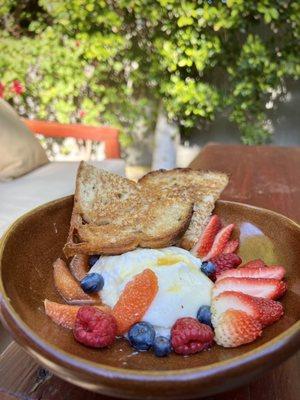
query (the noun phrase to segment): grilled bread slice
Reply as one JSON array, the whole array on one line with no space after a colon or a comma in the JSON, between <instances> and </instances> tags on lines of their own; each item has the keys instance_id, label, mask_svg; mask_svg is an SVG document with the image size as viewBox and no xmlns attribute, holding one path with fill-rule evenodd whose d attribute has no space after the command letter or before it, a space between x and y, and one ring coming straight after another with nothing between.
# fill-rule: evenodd
<instances>
[{"instance_id":1,"label":"grilled bread slice","mask_svg":"<svg viewBox=\"0 0 300 400\"><path fill-rule=\"evenodd\" d=\"M120 254L134 249L139 246L156 248L176 244L188 227L192 216L193 206L193 201L184 201L177 196L166 196L158 190L142 185L103 170L99 170L94 167L82 162L79 168L76 181L76 189L74 199L74 205L71 220L71 225L67 242L64 248L65 256L70 257L77 253L88 254Z\"/></svg>"},{"instance_id":2,"label":"grilled bread slice","mask_svg":"<svg viewBox=\"0 0 300 400\"><path fill-rule=\"evenodd\" d=\"M160 192L163 198L177 198L181 202L194 202L193 214L188 228L180 241L180 246L189 250L195 245L197 241L207 223L212 212L216 201L219 197L221 193L228 183L228 175L217 172L195 171L187 168L183 169L178 168L171 170L161 170L150 172L139 180L139 184L145 189L149 190L149 192L156 191Z\"/></svg>"}]
</instances>

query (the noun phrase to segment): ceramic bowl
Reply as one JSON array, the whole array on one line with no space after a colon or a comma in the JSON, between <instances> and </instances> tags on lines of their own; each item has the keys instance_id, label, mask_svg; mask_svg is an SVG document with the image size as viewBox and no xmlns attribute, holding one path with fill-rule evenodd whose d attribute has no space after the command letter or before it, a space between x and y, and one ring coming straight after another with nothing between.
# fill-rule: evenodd
<instances>
[{"instance_id":1,"label":"ceramic bowl","mask_svg":"<svg viewBox=\"0 0 300 400\"><path fill-rule=\"evenodd\" d=\"M53 301L62 302L53 285L52 263L57 257L62 256L62 248L67 236L73 200L71 196L44 205L28 213L16 221L2 239L0 252L1 272L1 316L2 320L17 342L40 363L62 378L82 387L108 395L129 398L177 399L182 398L193 398L210 395L244 384L253 379L267 369L275 366L295 352L300 343L300 270L299 266L300 254L300 226L285 217L270 211L242 204L223 201L217 203L215 212L227 223L235 223L237 227L235 234L240 234L241 242L239 253L245 262L255 258L262 258L267 264L283 264L287 270L288 291L282 300L285 310L284 317L273 325L265 329L261 338L253 343L233 349L226 349L216 345L210 350L188 357L184 357L173 354L166 358L156 358L151 352L143 353L134 353L125 340L117 341L112 348L103 350L89 349L75 342L71 332L56 325L44 314L43 301L46 297Z\"/></svg>"}]
</instances>

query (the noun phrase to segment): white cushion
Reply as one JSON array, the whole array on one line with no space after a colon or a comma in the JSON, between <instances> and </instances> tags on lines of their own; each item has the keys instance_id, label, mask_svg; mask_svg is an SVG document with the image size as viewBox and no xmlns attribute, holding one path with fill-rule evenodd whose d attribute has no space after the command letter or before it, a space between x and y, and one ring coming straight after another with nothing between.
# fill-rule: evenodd
<instances>
[{"instance_id":1,"label":"white cushion","mask_svg":"<svg viewBox=\"0 0 300 400\"><path fill-rule=\"evenodd\" d=\"M35 170L30 173L12 181L6 182L0 182L0 236L13 221L20 216L31 209L46 202L74 193L76 174L79 162L52 162ZM125 164L123 160L112 160L94 161L90 163L95 166L123 176L125 175Z\"/></svg>"}]
</instances>

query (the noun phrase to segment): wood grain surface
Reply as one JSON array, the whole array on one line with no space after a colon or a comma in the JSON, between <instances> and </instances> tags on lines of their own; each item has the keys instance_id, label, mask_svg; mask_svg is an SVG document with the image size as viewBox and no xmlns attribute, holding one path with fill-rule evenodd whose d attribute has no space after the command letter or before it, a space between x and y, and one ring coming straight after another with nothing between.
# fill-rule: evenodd
<instances>
[{"instance_id":1,"label":"wood grain surface","mask_svg":"<svg viewBox=\"0 0 300 400\"><path fill-rule=\"evenodd\" d=\"M274 210L300 222L300 148L289 148L265 146L257 147L250 147L235 145L212 144L206 145L190 166L195 169L218 170L230 173L230 183L222 195L222 199L242 202ZM0 357L0 399L7 400L19 399L34 400L74 400L85 399L92 400L109 399L108 397L85 391L56 377L35 363L16 343L11 343ZM260 379L236 390L210 397L209 400L295 400L300 398L300 351L294 356L278 367L261 376Z\"/></svg>"},{"instance_id":2,"label":"wood grain surface","mask_svg":"<svg viewBox=\"0 0 300 400\"><path fill-rule=\"evenodd\" d=\"M230 174L230 182L220 198L226 200L236 201L274 210L300 223L300 147L247 146L235 145L225 145L212 143L205 146L201 152L194 160L190 166L195 169L205 169L218 170Z\"/></svg>"}]
</instances>

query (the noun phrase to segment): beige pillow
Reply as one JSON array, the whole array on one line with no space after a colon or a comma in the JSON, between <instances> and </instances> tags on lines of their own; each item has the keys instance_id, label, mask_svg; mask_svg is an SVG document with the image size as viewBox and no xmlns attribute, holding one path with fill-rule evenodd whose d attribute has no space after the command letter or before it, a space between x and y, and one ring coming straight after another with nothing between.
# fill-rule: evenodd
<instances>
[{"instance_id":1,"label":"beige pillow","mask_svg":"<svg viewBox=\"0 0 300 400\"><path fill-rule=\"evenodd\" d=\"M9 180L18 177L27 173L42 165L46 164L49 161L44 150L35 136L30 131L21 120L18 115L8 103L1 99L0 100L0 181Z\"/></svg>"}]
</instances>

